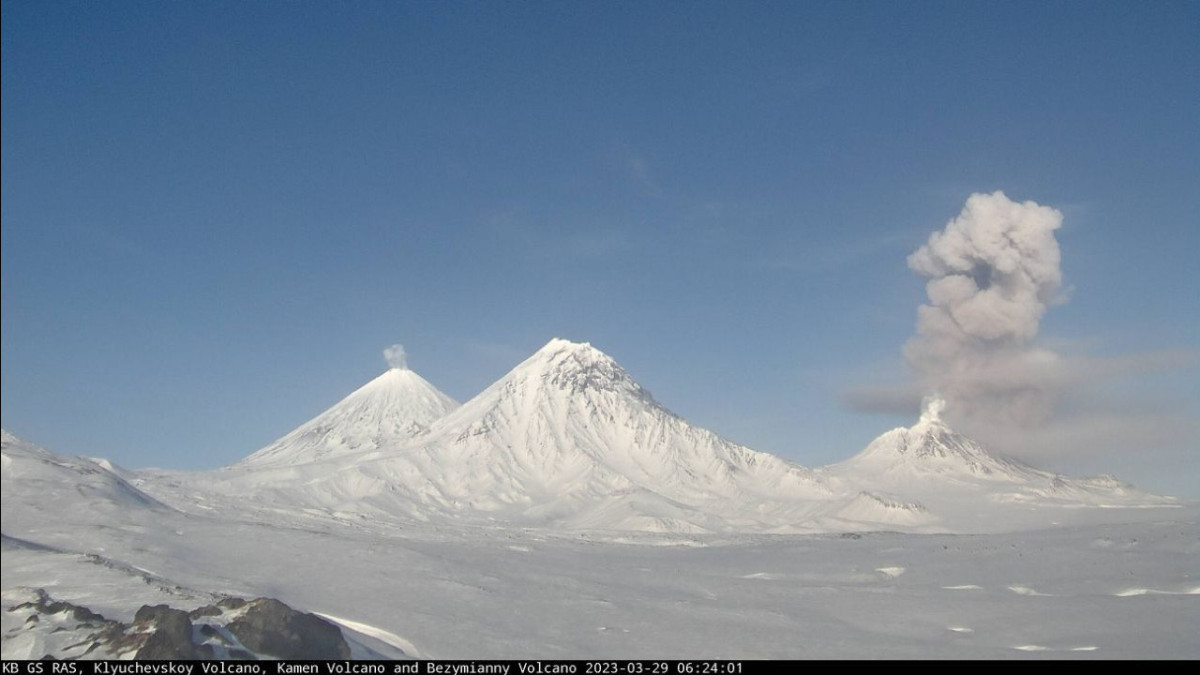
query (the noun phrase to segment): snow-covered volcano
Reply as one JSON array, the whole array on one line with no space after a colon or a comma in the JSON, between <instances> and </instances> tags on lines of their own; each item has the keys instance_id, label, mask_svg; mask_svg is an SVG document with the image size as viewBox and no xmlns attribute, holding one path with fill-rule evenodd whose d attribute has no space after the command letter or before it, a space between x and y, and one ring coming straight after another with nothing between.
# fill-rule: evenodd
<instances>
[{"instance_id":1,"label":"snow-covered volcano","mask_svg":"<svg viewBox=\"0 0 1200 675\"><path fill-rule=\"evenodd\" d=\"M393 367L311 420L243 460L240 464L249 467L278 467L289 466L366 451L399 447L427 431L431 423L458 407L458 403L443 393L419 375L406 367Z\"/></svg>"},{"instance_id":2,"label":"snow-covered volcano","mask_svg":"<svg viewBox=\"0 0 1200 675\"><path fill-rule=\"evenodd\" d=\"M1012 528L1047 521L1046 514L1037 512L1039 508L1134 508L1177 505L1178 499L1148 494L1109 476L1086 478L1068 477L1039 469L992 452L974 440L953 430L940 415L945 405L938 399L929 400L916 426L894 429L881 435L855 456L820 471L843 486L858 488L882 501L913 505L937 514L939 522L956 531L981 531Z\"/></svg>"},{"instance_id":3,"label":"snow-covered volcano","mask_svg":"<svg viewBox=\"0 0 1200 675\"><path fill-rule=\"evenodd\" d=\"M898 484L905 484L932 479L955 483L984 481L1022 483L1043 478L1046 474L1020 462L991 453L979 443L952 430L940 416L945 405L940 399L928 400L917 424L911 427L894 429L879 436L857 455L835 466L841 474L865 480Z\"/></svg>"},{"instance_id":4,"label":"snow-covered volcano","mask_svg":"<svg viewBox=\"0 0 1200 675\"><path fill-rule=\"evenodd\" d=\"M775 532L898 529L921 531L990 531L1016 529L1063 520L1062 509L1169 506L1175 501L1146 494L1112 478L1068 479L995 454L947 426L935 401L914 426L885 432L855 457L815 471L739 445L689 423L662 406L614 360L591 345L556 338L461 407L416 374L400 367L389 371L284 438L231 467L205 474L143 473L146 490L183 509L189 501L226 511L235 495L240 505L282 514L321 514L343 520L423 521L561 529L694 532L765 531ZM1042 507L1058 509L1048 517Z\"/></svg>"},{"instance_id":5,"label":"snow-covered volcano","mask_svg":"<svg viewBox=\"0 0 1200 675\"><path fill-rule=\"evenodd\" d=\"M690 424L661 406L611 358L588 344L555 339L480 394L402 443L359 442L352 447L359 452L295 452L299 441L321 430L319 449L329 448L326 416L338 420L337 438L368 438L378 426L372 417L342 414L346 402L226 472L226 478L270 491L272 500L294 500L338 512L402 515L420 518L447 516L534 525L635 529L724 529L748 518L755 521L780 508L804 511L831 493L810 471L774 456L750 450ZM262 475L235 476L239 471L280 466L285 459L292 468L267 482ZM295 457L320 460L303 472L295 465Z\"/></svg>"}]
</instances>

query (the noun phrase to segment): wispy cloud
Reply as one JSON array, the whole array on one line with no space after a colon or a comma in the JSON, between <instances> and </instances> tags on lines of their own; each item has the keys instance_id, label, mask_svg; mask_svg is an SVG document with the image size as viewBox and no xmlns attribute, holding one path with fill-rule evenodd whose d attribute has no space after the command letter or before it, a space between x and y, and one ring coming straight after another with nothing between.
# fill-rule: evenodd
<instances>
[{"instance_id":1,"label":"wispy cloud","mask_svg":"<svg viewBox=\"0 0 1200 675\"><path fill-rule=\"evenodd\" d=\"M660 197L664 194L662 187L652 174L650 163L644 155L628 145L623 145L622 150L622 163L628 177L643 191L651 196Z\"/></svg>"},{"instance_id":2,"label":"wispy cloud","mask_svg":"<svg viewBox=\"0 0 1200 675\"><path fill-rule=\"evenodd\" d=\"M407 368L407 353L404 347L400 344L394 344L382 350L383 355L390 368L403 370Z\"/></svg>"}]
</instances>

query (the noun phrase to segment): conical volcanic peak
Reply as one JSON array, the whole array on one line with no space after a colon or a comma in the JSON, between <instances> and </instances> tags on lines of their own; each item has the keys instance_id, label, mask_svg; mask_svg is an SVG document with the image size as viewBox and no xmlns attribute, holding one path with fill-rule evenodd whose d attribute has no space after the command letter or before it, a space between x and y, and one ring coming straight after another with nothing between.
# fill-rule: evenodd
<instances>
[{"instance_id":1,"label":"conical volcanic peak","mask_svg":"<svg viewBox=\"0 0 1200 675\"><path fill-rule=\"evenodd\" d=\"M780 459L745 448L688 423L661 406L611 358L590 345L554 339L460 408L438 420L400 453L367 453L347 458L348 462L305 482L301 490L332 509L375 509L383 513L407 513L536 525L612 529L704 529L758 523L764 516L758 500L770 500L768 509L803 509L829 493L808 471ZM296 498L290 488L286 499Z\"/></svg>"},{"instance_id":2,"label":"conical volcanic peak","mask_svg":"<svg viewBox=\"0 0 1200 675\"><path fill-rule=\"evenodd\" d=\"M584 426L609 425L616 419L645 414L678 420L676 415L663 407L612 358L589 343L580 343L554 338L470 401L438 421L431 429L433 436L445 432L457 434L467 427L469 434L502 426L523 425L538 417L555 425L568 418L579 421L582 417L593 421Z\"/></svg>"},{"instance_id":3,"label":"conical volcanic peak","mask_svg":"<svg viewBox=\"0 0 1200 675\"><path fill-rule=\"evenodd\" d=\"M639 384L613 359L587 342L577 343L559 338L554 338L509 374L505 379L516 379L530 383L537 382L549 388L560 390L570 395L601 391L618 392L648 403L654 403L652 395Z\"/></svg>"},{"instance_id":4,"label":"conical volcanic peak","mask_svg":"<svg viewBox=\"0 0 1200 675\"><path fill-rule=\"evenodd\" d=\"M916 425L887 432L850 460L814 471L737 444L691 424L662 407L613 359L591 345L555 338L461 407L406 367L402 352L394 349L388 361L393 367L318 417L224 473L221 491L263 501L277 508L438 522L547 528L687 532L712 531L800 531L813 528L992 528L1017 521L992 518L997 514L1027 514L1031 505L1163 505L1112 481L1065 479L992 454L978 443L954 431L943 419L940 401L932 398Z\"/></svg>"},{"instance_id":5,"label":"conical volcanic peak","mask_svg":"<svg viewBox=\"0 0 1200 675\"><path fill-rule=\"evenodd\" d=\"M857 472L899 474L903 472L929 472L943 474L956 474L1018 480L1026 478L1035 470L1017 461L990 453L982 444L953 430L941 417L946 404L939 397L926 398L919 421L911 427L894 429L881 435L869 444L862 452L837 466L852 467Z\"/></svg>"},{"instance_id":6,"label":"conical volcanic peak","mask_svg":"<svg viewBox=\"0 0 1200 675\"><path fill-rule=\"evenodd\" d=\"M240 466L273 466L297 464L353 453L398 447L426 432L432 423L458 407L458 403L440 391L411 369L394 366L319 415L268 446L241 461Z\"/></svg>"},{"instance_id":7,"label":"conical volcanic peak","mask_svg":"<svg viewBox=\"0 0 1200 675\"><path fill-rule=\"evenodd\" d=\"M989 452L982 444L952 429L943 418L940 400L930 400L915 426L887 431L852 458L825 468L822 472L850 487L919 504L938 514L940 524L958 531L982 531L1011 528L1046 522L1048 516L1040 514L1039 508L1071 508L1070 514L1055 510L1053 518L1059 522L1068 517L1083 517L1081 507L1115 508L1122 507L1144 508L1175 505L1176 499L1147 494L1108 478L1075 478L1037 469L1022 462Z\"/></svg>"}]
</instances>

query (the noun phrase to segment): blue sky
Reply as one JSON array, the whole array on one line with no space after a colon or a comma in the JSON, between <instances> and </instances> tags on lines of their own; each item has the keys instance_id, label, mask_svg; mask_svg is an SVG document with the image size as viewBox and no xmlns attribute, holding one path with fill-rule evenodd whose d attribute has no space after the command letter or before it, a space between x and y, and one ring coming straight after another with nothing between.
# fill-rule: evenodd
<instances>
[{"instance_id":1,"label":"blue sky","mask_svg":"<svg viewBox=\"0 0 1200 675\"><path fill-rule=\"evenodd\" d=\"M1088 393L1108 406L1167 415L1177 430L1125 449L1066 448L1043 463L1062 470L1115 473L1147 487L1200 496L1197 426L1200 271L1200 6L1193 2L369 3L6 2L3 6L2 225L2 415L5 428L59 452L108 457L124 465L208 468L232 462L281 435L383 370L382 347L401 341L414 369L460 401L471 397L553 336L591 342L617 359L668 407L737 441L814 466L847 456L907 416L863 413L844 404L850 388L910 378L900 349L913 333L924 282L906 267L905 257L958 213L970 193L998 191L1060 209L1065 219L1058 236L1070 301L1048 312L1039 337L1064 352L1106 359L1170 353L1166 366L1137 369Z\"/></svg>"}]
</instances>

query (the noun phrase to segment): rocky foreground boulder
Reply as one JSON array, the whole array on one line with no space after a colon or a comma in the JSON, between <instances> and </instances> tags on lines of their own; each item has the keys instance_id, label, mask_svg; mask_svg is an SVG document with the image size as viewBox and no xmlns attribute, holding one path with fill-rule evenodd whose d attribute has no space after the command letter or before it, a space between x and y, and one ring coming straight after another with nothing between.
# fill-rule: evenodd
<instances>
[{"instance_id":1,"label":"rocky foreground boulder","mask_svg":"<svg viewBox=\"0 0 1200 675\"><path fill-rule=\"evenodd\" d=\"M338 660L351 658L351 650L338 626L314 614L301 612L274 598L245 599L229 597L189 612L163 604L141 606L130 624L108 619L86 607L53 599L42 589L29 589L25 599L5 609L4 656L16 658L136 659L140 660L255 659L261 658ZM30 654L18 653L22 645L29 645Z\"/></svg>"},{"instance_id":2,"label":"rocky foreground boulder","mask_svg":"<svg viewBox=\"0 0 1200 675\"><path fill-rule=\"evenodd\" d=\"M298 612L280 601L272 598L260 598L247 603L244 613L226 624L226 629L231 633L246 647L254 651L285 659L346 659L350 657L350 649L338 627L315 614Z\"/></svg>"}]
</instances>

